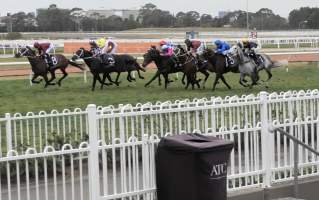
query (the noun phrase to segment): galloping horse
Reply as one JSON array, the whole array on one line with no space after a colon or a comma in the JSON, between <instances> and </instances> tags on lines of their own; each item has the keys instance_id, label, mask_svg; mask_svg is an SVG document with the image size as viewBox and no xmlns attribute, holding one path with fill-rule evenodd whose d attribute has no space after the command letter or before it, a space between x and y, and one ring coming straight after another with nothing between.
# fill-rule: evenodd
<instances>
[{"instance_id":1,"label":"galloping horse","mask_svg":"<svg viewBox=\"0 0 319 200\"><path fill-rule=\"evenodd\" d=\"M102 64L100 58L96 57L93 57L93 53L89 51L84 49L85 48L80 48L74 55L72 58L73 62L74 61L80 58L84 60L87 65L90 69L91 73L93 74L93 78L92 91L94 91L97 79L101 84L101 89L103 89L103 85L109 85L105 83L106 78L112 83L119 85L118 81L119 77L122 72L128 72L127 80L130 82L135 80L131 75L132 70L133 71L137 71L139 76L139 78L143 79L145 78L141 76L140 71L146 71L137 63L136 59L129 55L123 54L125 55L114 55L114 58L115 62L114 66L108 66L104 64ZM111 80L110 73L115 72L117 73L117 77L115 82ZM102 81L99 76L102 72L103 76Z\"/></svg>"},{"instance_id":2,"label":"galloping horse","mask_svg":"<svg viewBox=\"0 0 319 200\"><path fill-rule=\"evenodd\" d=\"M189 59L187 58L183 64L182 62L182 67L176 67L176 63L173 61L171 57L167 56L162 56L161 57L159 49L158 51L155 46L152 46L148 51L148 52L143 55L144 59L142 66L145 67L150 64L150 63L155 62L156 65L158 70L151 80L147 83L146 82L145 87L152 83L155 79L160 77L162 74L165 80L165 89L167 89L167 87L170 82L168 76L170 74L180 72L186 73L185 74L187 78L187 84L185 89L187 89L190 84L192 84L192 88L194 88L194 85L201 86L197 83L200 82L196 80L196 74L197 70L195 60L193 59Z\"/></svg>"},{"instance_id":3,"label":"galloping horse","mask_svg":"<svg viewBox=\"0 0 319 200\"><path fill-rule=\"evenodd\" d=\"M244 83L248 82L244 80L245 76L250 76L252 83L249 87L252 87L253 85L257 85L257 83L259 79L257 68L257 66L254 61L253 59L248 56L245 55L243 51L239 46L235 45L236 46L233 46L231 51L236 54L237 54L239 59L239 63L240 79L239 83L243 86L246 87L248 87L249 86Z\"/></svg>"},{"instance_id":4,"label":"galloping horse","mask_svg":"<svg viewBox=\"0 0 319 200\"><path fill-rule=\"evenodd\" d=\"M16 57L20 57L22 56L27 57L31 66L32 70L34 74L32 79L32 83L36 83L37 84L41 82L42 81L36 81L37 77L41 76L44 78L45 82L45 88L49 85L55 85L55 83L50 83L56 78L55 73L55 72L58 68L63 74L63 76L58 80L57 84L60 86L63 79L67 77L68 73L67 75L66 68L70 65L71 65L78 68L82 70L84 70L84 68L80 65L74 62L67 59L64 55L58 54L53 55L56 61L55 66L53 67L48 68L47 64L44 59L40 56L36 56L36 53L31 48L27 46L27 47L19 49L17 55L16 53ZM48 71L51 75L51 79L49 81L48 76L47 77Z\"/></svg>"}]
</instances>

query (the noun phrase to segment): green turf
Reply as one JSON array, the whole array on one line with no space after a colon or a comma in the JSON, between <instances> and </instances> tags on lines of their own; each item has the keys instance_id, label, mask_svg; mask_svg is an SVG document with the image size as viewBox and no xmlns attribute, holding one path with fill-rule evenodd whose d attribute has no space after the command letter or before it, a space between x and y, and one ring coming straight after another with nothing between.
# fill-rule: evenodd
<instances>
[{"instance_id":1,"label":"green turf","mask_svg":"<svg viewBox=\"0 0 319 200\"><path fill-rule=\"evenodd\" d=\"M121 103L125 104L129 103L134 104L139 102L141 103L172 100L189 98L189 99L215 96L240 95L244 94L257 93L265 90L270 92L275 91L286 91L290 90L315 89L319 88L319 79L318 81L319 68L319 64L294 64L289 66L289 71L287 72L286 68L281 68L273 69L274 76L271 82L262 84L251 89L244 88L238 84L239 74L227 74L226 77L233 89L229 91L221 82L217 87L216 91L211 91L214 74L211 76L206 85L206 89L184 90L184 89L179 79L170 84L166 91L162 86L158 86L156 80L149 88L144 88L144 85L154 73L152 70L145 74L147 80L137 80L137 83L128 83L126 80L126 73L121 76L122 82L119 87L113 86L107 87L103 90L97 88L95 92L91 92L91 76L89 72L88 76L89 78L88 83L84 83L83 78L78 76L68 77L63 83L61 88L55 86L44 89L43 84L30 86L28 80L24 79L16 80L8 80L0 79L0 116L7 112L13 113L18 112L25 113L29 111L37 112L42 110L49 111L53 109L63 110L64 108L68 108L72 109L77 107L84 108L91 103L106 106L111 104L116 105ZM261 77L265 80L265 72L261 72ZM172 80L175 76L171 75Z\"/></svg>"}]
</instances>

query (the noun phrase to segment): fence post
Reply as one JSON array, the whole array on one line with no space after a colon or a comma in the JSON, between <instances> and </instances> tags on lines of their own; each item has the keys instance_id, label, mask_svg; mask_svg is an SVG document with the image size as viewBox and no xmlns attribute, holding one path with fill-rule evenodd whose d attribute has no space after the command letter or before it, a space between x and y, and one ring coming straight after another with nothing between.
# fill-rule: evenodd
<instances>
[{"instance_id":1,"label":"fence post","mask_svg":"<svg viewBox=\"0 0 319 200\"><path fill-rule=\"evenodd\" d=\"M5 115L6 123L6 136L7 148L7 152L11 150L12 150L12 133L11 122L11 118L10 113L6 113Z\"/></svg>"},{"instance_id":2,"label":"fence post","mask_svg":"<svg viewBox=\"0 0 319 200\"><path fill-rule=\"evenodd\" d=\"M98 131L97 119L98 121L97 114L97 110L96 105L92 104L91 104L87 106L88 116L89 138L89 150L90 148L89 155L89 190L90 200L98 200L100 197L100 184L99 167L99 163L98 156L99 152L98 147Z\"/></svg>"},{"instance_id":3,"label":"fence post","mask_svg":"<svg viewBox=\"0 0 319 200\"><path fill-rule=\"evenodd\" d=\"M270 133L269 134L269 129L268 108L268 93L266 92L261 92L260 95L261 108L260 110L261 130L261 134L262 154L262 163L263 169L265 172L263 178L263 187L267 188L271 186L271 170L273 151L273 144L272 139L273 139Z\"/></svg>"}]
</instances>

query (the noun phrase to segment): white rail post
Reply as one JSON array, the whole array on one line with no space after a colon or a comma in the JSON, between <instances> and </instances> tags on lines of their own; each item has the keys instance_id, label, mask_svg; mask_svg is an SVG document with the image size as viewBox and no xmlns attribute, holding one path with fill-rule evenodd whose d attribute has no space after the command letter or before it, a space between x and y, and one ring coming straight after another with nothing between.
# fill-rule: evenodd
<instances>
[{"instance_id":1,"label":"white rail post","mask_svg":"<svg viewBox=\"0 0 319 200\"><path fill-rule=\"evenodd\" d=\"M100 184L99 167L99 163L98 156L99 152L98 147L98 137L97 110L96 105L92 104L91 104L87 106L88 116L89 138L89 150L90 148L89 157L89 194L90 200L99 200L100 196Z\"/></svg>"},{"instance_id":2,"label":"white rail post","mask_svg":"<svg viewBox=\"0 0 319 200\"><path fill-rule=\"evenodd\" d=\"M271 186L271 170L273 153L274 143L272 142L273 138L270 132L269 131L268 110L268 93L266 92L261 92L260 95L261 108L260 111L261 128L262 158L262 164L264 172L263 181L263 187L267 188Z\"/></svg>"},{"instance_id":3,"label":"white rail post","mask_svg":"<svg viewBox=\"0 0 319 200\"><path fill-rule=\"evenodd\" d=\"M11 118L10 113L6 113L5 115L6 121L6 132L7 148L7 152L11 150L12 150L12 133L11 122Z\"/></svg>"}]
</instances>

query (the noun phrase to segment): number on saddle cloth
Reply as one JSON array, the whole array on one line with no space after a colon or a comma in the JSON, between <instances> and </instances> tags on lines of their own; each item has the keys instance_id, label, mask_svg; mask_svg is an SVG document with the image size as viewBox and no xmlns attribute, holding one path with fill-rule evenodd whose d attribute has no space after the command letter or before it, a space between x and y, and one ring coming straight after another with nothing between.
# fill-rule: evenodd
<instances>
[{"instance_id":1,"label":"number on saddle cloth","mask_svg":"<svg viewBox=\"0 0 319 200\"><path fill-rule=\"evenodd\" d=\"M58 59L54 56L50 56L52 61L53 65L57 65L58 63Z\"/></svg>"}]
</instances>

